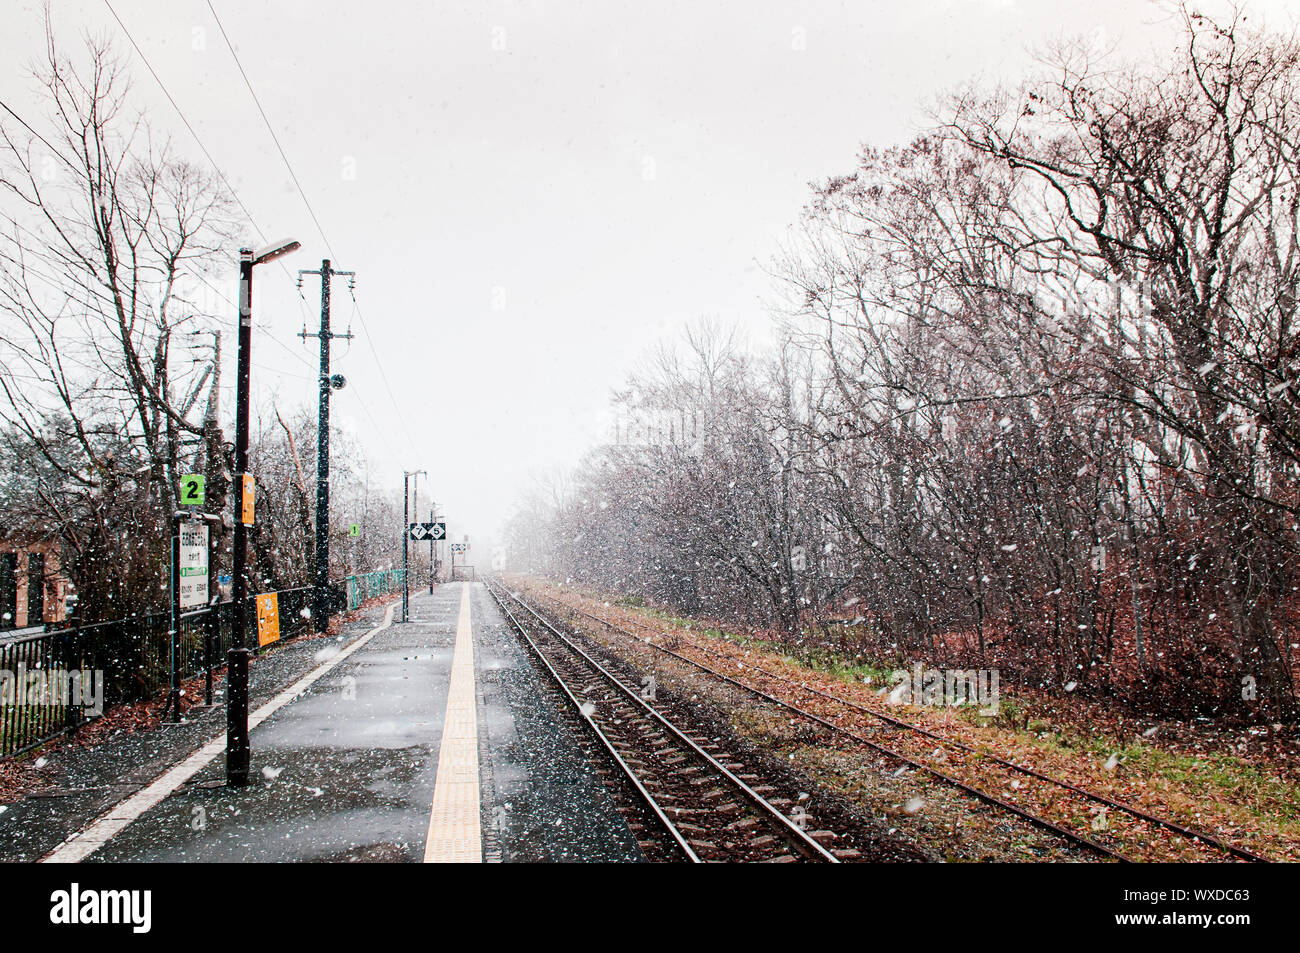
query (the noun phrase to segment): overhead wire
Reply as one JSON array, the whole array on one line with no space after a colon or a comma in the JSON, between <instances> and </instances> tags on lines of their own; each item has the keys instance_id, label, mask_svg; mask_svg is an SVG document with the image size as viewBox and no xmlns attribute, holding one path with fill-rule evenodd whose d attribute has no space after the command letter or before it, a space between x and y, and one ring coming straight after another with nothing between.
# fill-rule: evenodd
<instances>
[{"instance_id":1,"label":"overhead wire","mask_svg":"<svg viewBox=\"0 0 1300 953\"><path fill-rule=\"evenodd\" d=\"M196 129L109 0L104 0L105 6L177 115L255 232L263 242L267 241L266 235L230 180L218 164ZM332 246L270 121L215 9L209 1L208 6L267 129L331 257L335 257ZM352 293L354 310L401 426L409 439L409 431L358 303ZM63 162L76 171L76 167L38 131L4 101L0 99L0 107ZM305 358L278 338L269 328L263 328L263 335L310 371L316 368ZM201 272L196 271L191 275L232 308L237 307L229 296L218 288ZM391 451L393 446L358 392L356 399ZM25 263L27 269L51 286L67 293L67 288L54 278ZM109 304L114 302L103 293L89 287L81 289ZM308 377L280 371L283 376L304 380L315 380L316 374ZM39 236L15 221L14 225L39 240ZM284 262L279 263L286 276L293 277ZM300 307L305 307L305 301L300 294Z\"/></svg>"},{"instance_id":2,"label":"overhead wire","mask_svg":"<svg viewBox=\"0 0 1300 953\"><path fill-rule=\"evenodd\" d=\"M111 0L104 0L105 5L140 58L194 139L214 170L244 213L247 219L264 243L268 240L256 222L255 218L239 197L237 192L200 138L190 122L139 46L131 33L112 6Z\"/></svg>"},{"instance_id":3,"label":"overhead wire","mask_svg":"<svg viewBox=\"0 0 1300 953\"><path fill-rule=\"evenodd\" d=\"M337 261L337 256L289 158L278 137L225 28L211 1L206 0L207 5L229 50L237 68L289 174L331 258ZM410 443L411 435L400 405L393 392L386 372L359 304L353 295L358 321L397 417L399 424Z\"/></svg>"},{"instance_id":4,"label":"overhead wire","mask_svg":"<svg viewBox=\"0 0 1300 953\"><path fill-rule=\"evenodd\" d=\"M14 259L0 252L0 257L5 258L18 269L27 271L40 278L52 287L68 295L68 288L62 282L28 263ZM279 347L310 371L316 370L313 365L278 338L265 324L262 328L262 335ZM109 307L116 307L116 302L104 292L81 282L76 282L77 289L99 300ZM206 279L201 272L194 271L188 274L200 281L233 308L234 304L223 292ZM16 221L11 221L15 227L38 241L42 240L40 236L27 227ZM285 376L314 381L315 377L306 377L286 373Z\"/></svg>"},{"instance_id":5,"label":"overhead wire","mask_svg":"<svg viewBox=\"0 0 1300 953\"><path fill-rule=\"evenodd\" d=\"M124 22L113 8L110 0L104 0L105 4L135 51L241 210L251 226L264 243L268 240L265 233L234 187L202 140L197 131L148 59ZM333 254L330 244L280 144L237 56L216 12L209 2L209 8L245 82L250 91L298 190L303 199L327 249ZM305 358L264 327L263 333L282 350L312 372L317 369ZM200 273L196 272L195 277L234 308L237 307L229 297L214 286ZM279 265L288 277L294 277L282 260ZM381 374L386 378L376 352L375 358ZM315 380L315 375L298 379ZM291 378L299 375L285 374Z\"/></svg>"}]
</instances>

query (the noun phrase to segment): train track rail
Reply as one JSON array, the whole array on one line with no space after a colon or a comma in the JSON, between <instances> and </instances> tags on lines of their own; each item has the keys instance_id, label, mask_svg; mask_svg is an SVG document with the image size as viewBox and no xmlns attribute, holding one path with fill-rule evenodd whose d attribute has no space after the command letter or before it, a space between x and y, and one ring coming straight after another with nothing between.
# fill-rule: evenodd
<instances>
[{"instance_id":1,"label":"train track rail","mask_svg":"<svg viewBox=\"0 0 1300 953\"><path fill-rule=\"evenodd\" d=\"M658 642L665 634L646 624L634 623L645 632L640 636L602 617L555 599L554 605L760 698L798 716L907 765L984 802L1014 814L1034 826L1063 837L1071 843L1112 860L1132 860L1116 842L1109 843L1056 822L940 769L931 761L882 742L881 737L894 742L906 734L937 744L963 765L977 764L983 775L1017 779L1016 788L1022 787L1025 778L1040 789L1039 798L1057 795L1076 801L1082 815L1096 817L1095 807L1108 811L1106 831L1114 832L1117 822L1134 829L1126 833L1149 839L1157 832L1185 843L1190 852L1208 860L1232 859L1249 862L1271 862L1268 858L1204 832L1198 831L1137 807L971 746L916 724L797 681L748 661L746 671L763 681L837 707L876 723L875 730L855 722L853 726L807 709L758 686L717 669ZM734 656L708 650L693 642L690 648L714 659L734 663ZM1125 840L1110 833L1112 840Z\"/></svg>"},{"instance_id":2,"label":"train track rail","mask_svg":"<svg viewBox=\"0 0 1300 953\"><path fill-rule=\"evenodd\" d=\"M657 859L693 862L840 862L835 854L767 799L763 786L714 741L680 724L668 705L651 703L520 597L489 581L486 587L514 629L586 727L637 802L645 825L657 827L662 835L649 841L638 835L642 848Z\"/></svg>"}]
</instances>

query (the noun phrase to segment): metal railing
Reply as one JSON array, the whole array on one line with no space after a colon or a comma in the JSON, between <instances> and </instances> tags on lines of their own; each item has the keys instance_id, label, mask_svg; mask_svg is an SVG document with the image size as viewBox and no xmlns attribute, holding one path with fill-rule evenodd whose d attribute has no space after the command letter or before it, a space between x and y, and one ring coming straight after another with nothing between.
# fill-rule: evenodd
<instances>
[{"instance_id":1,"label":"metal railing","mask_svg":"<svg viewBox=\"0 0 1300 953\"><path fill-rule=\"evenodd\" d=\"M352 611L360 607L368 599L400 590L404 583L405 570L387 570L356 575L346 576L346 606L348 611Z\"/></svg>"},{"instance_id":2,"label":"metal railing","mask_svg":"<svg viewBox=\"0 0 1300 953\"><path fill-rule=\"evenodd\" d=\"M171 662L170 613L162 612L44 632L0 642L0 758L15 755L62 733L116 705L149 699L170 685ZM219 669L230 646L234 603L227 602L182 614L179 621L178 671L182 681ZM281 640L291 639L310 628L311 587L277 591ZM250 634L257 631L255 599L250 596L245 607Z\"/></svg>"},{"instance_id":3,"label":"metal railing","mask_svg":"<svg viewBox=\"0 0 1300 953\"><path fill-rule=\"evenodd\" d=\"M51 674L67 672L75 651L66 632L55 635L40 634L16 638L0 645L0 757L12 754L75 725L82 709L78 706L74 711L67 703L69 695L64 678L51 679Z\"/></svg>"},{"instance_id":4,"label":"metal railing","mask_svg":"<svg viewBox=\"0 0 1300 953\"><path fill-rule=\"evenodd\" d=\"M171 668L171 619L168 611L55 630L0 641L0 758L11 756L42 743L113 706L148 699L169 687ZM234 603L226 602L180 615L178 672L182 681L219 669L230 647ZM335 609L357 610L365 600L402 589L404 573L398 569L348 576L344 588L333 584ZM291 639L311 628L312 586L277 591L281 641ZM256 597L250 596L245 605L247 630L256 642Z\"/></svg>"}]
</instances>

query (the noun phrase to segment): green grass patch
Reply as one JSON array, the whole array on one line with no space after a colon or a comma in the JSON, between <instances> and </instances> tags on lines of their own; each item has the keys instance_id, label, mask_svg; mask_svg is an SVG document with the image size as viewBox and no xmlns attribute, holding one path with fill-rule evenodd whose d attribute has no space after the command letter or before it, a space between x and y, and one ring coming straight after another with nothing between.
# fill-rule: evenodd
<instances>
[{"instance_id":1,"label":"green grass patch","mask_svg":"<svg viewBox=\"0 0 1300 953\"><path fill-rule=\"evenodd\" d=\"M1234 755L1222 753L1187 754L1137 742L1121 743L1107 736L1053 730L1026 734L1031 743L1046 750L1086 755L1104 763L1112 757L1117 758L1116 770L1165 780L1198 799L1239 806L1257 819L1271 821L1290 837L1300 834L1300 785L1270 775L1255 765Z\"/></svg>"}]
</instances>

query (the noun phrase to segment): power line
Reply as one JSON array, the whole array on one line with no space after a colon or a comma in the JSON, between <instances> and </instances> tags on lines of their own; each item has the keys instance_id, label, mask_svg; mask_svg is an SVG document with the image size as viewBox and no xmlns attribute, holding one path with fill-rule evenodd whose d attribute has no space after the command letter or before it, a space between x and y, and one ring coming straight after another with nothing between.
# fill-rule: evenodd
<instances>
[{"instance_id":1,"label":"power line","mask_svg":"<svg viewBox=\"0 0 1300 953\"><path fill-rule=\"evenodd\" d=\"M356 401L372 424L391 454L396 457L396 449L383 430L356 388L354 382L349 382L349 390L353 390Z\"/></svg>"},{"instance_id":2,"label":"power line","mask_svg":"<svg viewBox=\"0 0 1300 953\"><path fill-rule=\"evenodd\" d=\"M57 157L75 171L77 171L73 163L21 117L6 103L0 99L0 106L41 142Z\"/></svg>"},{"instance_id":3,"label":"power line","mask_svg":"<svg viewBox=\"0 0 1300 953\"><path fill-rule=\"evenodd\" d=\"M123 24L122 29L169 100L222 181L236 202L244 212L249 222L257 233L265 240L264 235L249 211L215 162L190 124L129 33ZM48 148L75 172L79 171L76 167L6 103L0 100L0 106ZM196 270L191 274L233 308L236 308L234 301L208 281L202 272ZM14 225L38 240L43 240L30 230L11 218ZM109 2L104 0L112 13L112 8Z\"/></svg>"},{"instance_id":4,"label":"power line","mask_svg":"<svg viewBox=\"0 0 1300 953\"><path fill-rule=\"evenodd\" d=\"M246 73L217 13L210 0L207 0L207 4L244 82L299 193L331 257L336 257L318 218L294 170Z\"/></svg>"},{"instance_id":5,"label":"power line","mask_svg":"<svg viewBox=\"0 0 1300 953\"><path fill-rule=\"evenodd\" d=\"M7 261L20 271L30 273L41 280L71 300L68 287L60 280L25 261L14 258L0 250L0 260ZM262 326L262 335L280 348L310 371L314 370L310 362L273 334L268 327ZM391 453L394 449L392 444L363 399L353 385L355 399L372 424ZM117 303L104 292L89 285L77 282L76 289L110 307L115 307ZM301 375L279 370L277 375L305 381L315 381L317 377ZM15 228L40 241L41 237L18 221L11 221ZM194 277L199 277L211 290L220 295L220 291L196 272ZM85 370L90 370L89 366L79 361L73 361ZM233 385L223 385L223 390L233 390Z\"/></svg>"},{"instance_id":6,"label":"power line","mask_svg":"<svg viewBox=\"0 0 1300 953\"><path fill-rule=\"evenodd\" d=\"M229 50L241 76L296 188L332 260L338 259L318 217L279 139L259 98L211 1L206 0L207 5ZM353 295L353 301L356 306L358 321L396 414L398 421L406 436L408 442L412 442L410 432L400 406L394 394L360 306Z\"/></svg>"},{"instance_id":7,"label":"power line","mask_svg":"<svg viewBox=\"0 0 1300 953\"><path fill-rule=\"evenodd\" d=\"M383 367L371 336L366 325L360 306L356 300L354 290L350 289L350 293L357 313L358 322L365 333L366 342L373 356L383 384L397 415L397 418L409 444L414 443L399 404L392 390L388 380L388 376Z\"/></svg>"},{"instance_id":8,"label":"power line","mask_svg":"<svg viewBox=\"0 0 1300 953\"><path fill-rule=\"evenodd\" d=\"M243 212L248 222L263 242L267 241L266 234L257 223L256 219L240 197L237 191L224 173L179 105L123 21L113 8L110 0L104 0L105 5L177 114L238 206ZM312 368L308 361L264 328L266 336L289 355L309 369ZM194 276L233 308L236 307L232 299L213 285L202 273L195 271ZM281 266L287 276L292 277L282 261Z\"/></svg>"},{"instance_id":9,"label":"power line","mask_svg":"<svg viewBox=\"0 0 1300 953\"><path fill-rule=\"evenodd\" d=\"M141 60L251 225L263 242L267 241L266 235L225 174L125 24L113 8L110 0L104 0L106 6ZM337 257L288 157L212 3L208 0L207 4L245 84L299 194L332 258ZM392 389L359 304L353 296L359 324L407 440L411 440L409 429ZM310 369L308 360L268 332L268 337L280 348ZM391 451L392 447L368 407L358 394L357 401ZM201 274L196 272L197 279L228 303L234 304ZM293 277L282 260L279 265L288 277ZM19 122L46 142L20 118L15 115Z\"/></svg>"},{"instance_id":10,"label":"power line","mask_svg":"<svg viewBox=\"0 0 1300 953\"><path fill-rule=\"evenodd\" d=\"M247 221L263 242L267 241L266 235L202 140L197 131L148 59L130 31L114 9L110 0L103 0L106 6L139 57L181 120L236 203L243 212ZM193 275L232 308L236 308L234 301L224 292L215 287L201 272L195 271ZM264 329L268 337L289 354L310 369L311 365L300 355ZM282 261L281 266L287 276L292 277Z\"/></svg>"},{"instance_id":11,"label":"power line","mask_svg":"<svg viewBox=\"0 0 1300 953\"><path fill-rule=\"evenodd\" d=\"M24 261L19 261L1 253L0 257L7 259L16 267L29 271L69 297L67 287L61 282ZM314 369L305 357L295 351L274 335L266 325L262 325L261 329L264 336L274 343L309 370ZM102 291L82 282L74 282L74 286L79 290L98 299L109 307L116 308L116 302ZM234 308L234 303L199 271L187 273L202 283ZM15 228L26 233L37 241L42 241L41 237L30 229L15 220L11 221ZM306 380L314 380L314 377L304 377L300 375L286 374L288 376Z\"/></svg>"},{"instance_id":12,"label":"power line","mask_svg":"<svg viewBox=\"0 0 1300 953\"><path fill-rule=\"evenodd\" d=\"M263 243L267 242L266 234L259 226L256 219L239 196L237 191L222 170L183 111L145 55L129 30L113 8L109 0L103 0L139 57L155 80L185 126L236 203L244 213L246 219ZM226 298L222 292L217 292L233 309L235 306L233 300ZM282 260L279 265L288 277L293 277ZM216 291L207 281L200 276L200 280Z\"/></svg>"},{"instance_id":13,"label":"power line","mask_svg":"<svg viewBox=\"0 0 1300 953\"><path fill-rule=\"evenodd\" d=\"M129 30L113 8L110 0L104 0L105 5L160 88L179 116L210 164L244 213L248 221L264 243L268 241L252 214L239 197L237 192L226 177L174 98L136 42Z\"/></svg>"}]
</instances>

